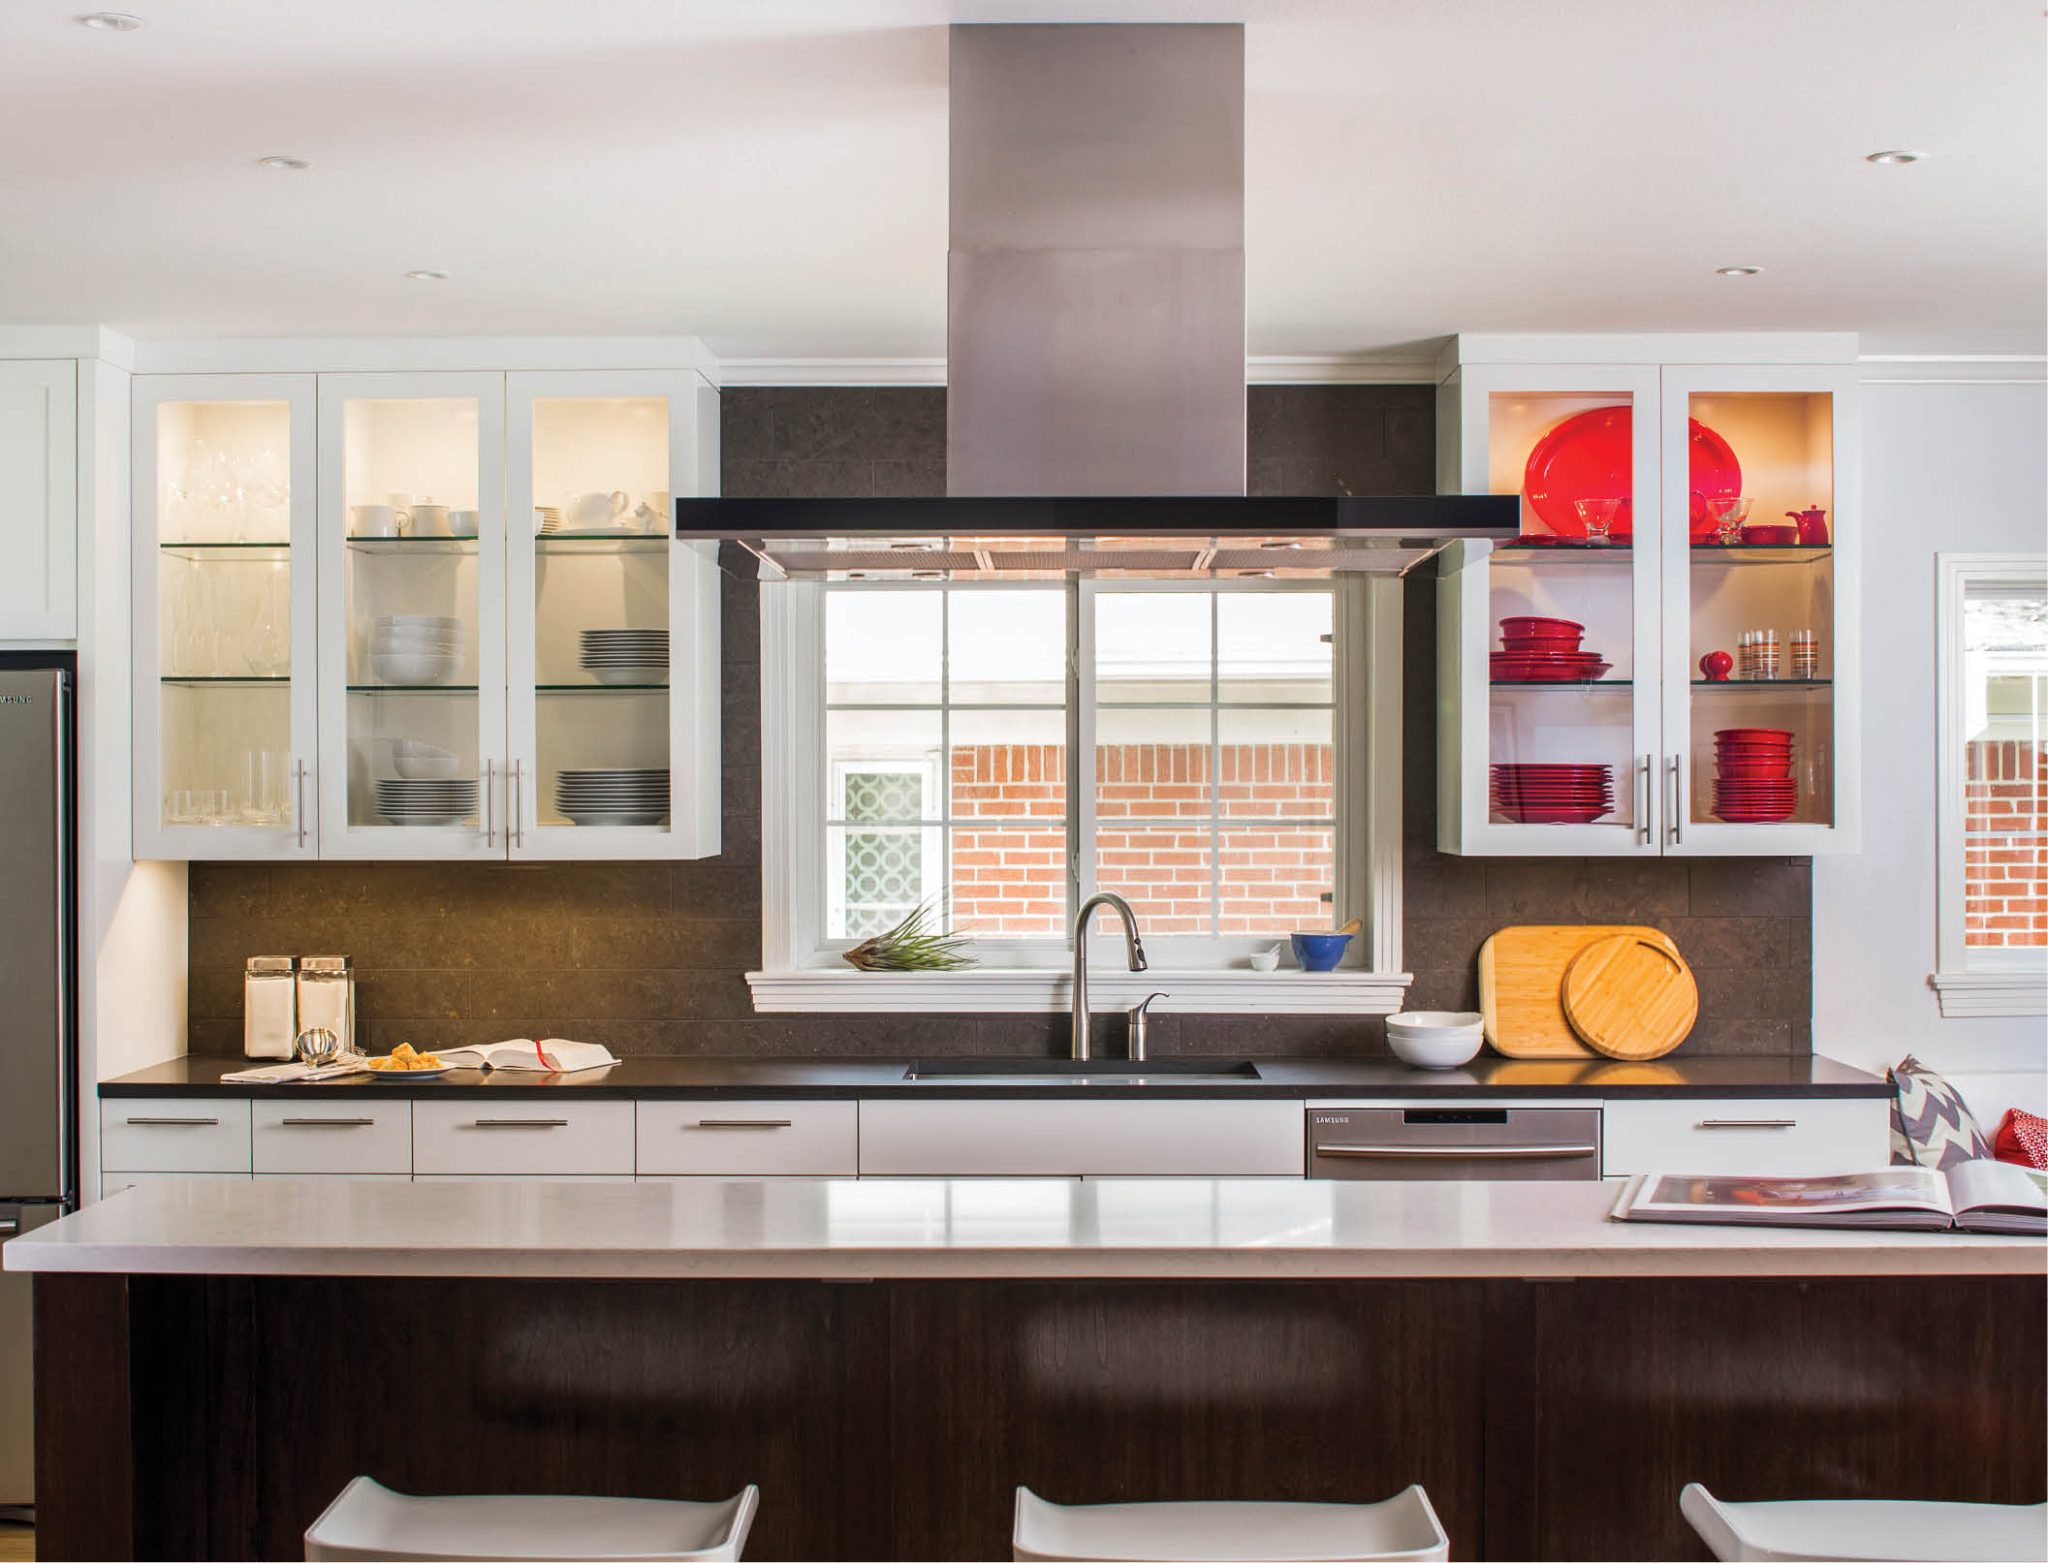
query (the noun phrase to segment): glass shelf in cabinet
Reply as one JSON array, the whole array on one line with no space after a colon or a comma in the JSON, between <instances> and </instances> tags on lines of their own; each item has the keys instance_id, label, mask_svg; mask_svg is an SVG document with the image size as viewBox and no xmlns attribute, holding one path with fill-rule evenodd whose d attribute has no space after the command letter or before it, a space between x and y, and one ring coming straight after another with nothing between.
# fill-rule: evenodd
<instances>
[{"instance_id":1,"label":"glass shelf in cabinet","mask_svg":"<svg viewBox=\"0 0 2048 1563\"><path fill-rule=\"evenodd\" d=\"M1605 679L1569 681L1561 680L1491 680L1493 689L1528 690L1571 690L1583 692L1606 689L1626 689L1632 687L1633 679Z\"/></svg>"},{"instance_id":2,"label":"glass shelf in cabinet","mask_svg":"<svg viewBox=\"0 0 2048 1563\"><path fill-rule=\"evenodd\" d=\"M1620 557L1626 558L1633 548L1628 543L1591 544L1579 542L1535 545L1509 542L1498 545L1495 554L1521 560L1544 558L1581 560Z\"/></svg>"},{"instance_id":3,"label":"glass shelf in cabinet","mask_svg":"<svg viewBox=\"0 0 2048 1563\"><path fill-rule=\"evenodd\" d=\"M173 557L194 558L237 553L271 555L288 555L291 544L287 541L166 541L159 544L160 551Z\"/></svg>"},{"instance_id":4,"label":"glass shelf in cabinet","mask_svg":"<svg viewBox=\"0 0 2048 1563\"><path fill-rule=\"evenodd\" d=\"M352 684L345 687L348 693L354 695L416 694L454 694L477 693L479 685L434 684L430 685Z\"/></svg>"},{"instance_id":5,"label":"glass shelf in cabinet","mask_svg":"<svg viewBox=\"0 0 2048 1563\"><path fill-rule=\"evenodd\" d=\"M290 674L262 675L174 675L163 675L159 681L164 685L185 686L252 686L259 687L290 684L292 680Z\"/></svg>"},{"instance_id":6,"label":"glass shelf in cabinet","mask_svg":"<svg viewBox=\"0 0 2048 1563\"><path fill-rule=\"evenodd\" d=\"M588 684L541 684L535 686L536 693L556 695L563 694L628 694L635 693L666 692L672 687L667 683L636 683L611 685L592 683Z\"/></svg>"},{"instance_id":7,"label":"glass shelf in cabinet","mask_svg":"<svg viewBox=\"0 0 2048 1563\"><path fill-rule=\"evenodd\" d=\"M547 552L561 545L570 545L563 551L586 554L666 552L675 539L665 534L553 533L536 536L534 540L537 551Z\"/></svg>"},{"instance_id":8,"label":"glass shelf in cabinet","mask_svg":"<svg viewBox=\"0 0 2048 1563\"><path fill-rule=\"evenodd\" d=\"M1691 686L1697 689L1728 691L1736 690L1758 693L1793 690L1824 690L1832 687L1832 679L1740 679L1706 680L1694 679Z\"/></svg>"},{"instance_id":9,"label":"glass shelf in cabinet","mask_svg":"<svg viewBox=\"0 0 2048 1563\"><path fill-rule=\"evenodd\" d=\"M476 537L370 537L348 536L344 541L350 550L373 554L416 552L458 554L474 551L479 544Z\"/></svg>"},{"instance_id":10,"label":"glass shelf in cabinet","mask_svg":"<svg viewBox=\"0 0 2048 1563\"><path fill-rule=\"evenodd\" d=\"M1818 562L1831 558L1832 544L1741 544L1693 543L1689 549L1696 561L1717 557L1731 563L1799 563Z\"/></svg>"}]
</instances>

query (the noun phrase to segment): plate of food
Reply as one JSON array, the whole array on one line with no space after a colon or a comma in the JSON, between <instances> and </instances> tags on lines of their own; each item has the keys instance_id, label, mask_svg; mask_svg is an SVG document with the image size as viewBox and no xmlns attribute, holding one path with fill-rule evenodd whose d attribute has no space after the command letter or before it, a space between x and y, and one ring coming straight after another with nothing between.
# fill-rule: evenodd
<instances>
[{"instance_id":1,"label":"plate of food","mask_svg":"<svg viewBox=\"0 0 2048 1563\"><path fill-rule=\"evenodd\" d=\"M419 1053L409 1044L401 1043L390 1055L369 1057L363 1066L374 1075L387 1078L414 1080L436 1078L451 1072L456 1066L444 1064L435 1053Z\"/></svg>"}]
</instances>

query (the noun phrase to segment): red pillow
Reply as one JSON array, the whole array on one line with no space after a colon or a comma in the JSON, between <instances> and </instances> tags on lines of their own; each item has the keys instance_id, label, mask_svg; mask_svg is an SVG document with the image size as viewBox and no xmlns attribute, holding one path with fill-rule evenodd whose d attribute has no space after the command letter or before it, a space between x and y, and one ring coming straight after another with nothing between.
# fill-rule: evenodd
<instances>
[{"instance_id":1,"label":"red pillow","mask_svg":"<svg viewBox=\"0 0 2048 1563\"><path fill-rule=\"evenodd\" d=\"M2048 1120L2016 1108L2008 1109L1994 1136L1994 1154L1997 1160L2040 1169L2048 1169Z\"/></svg>"}]
</instances>

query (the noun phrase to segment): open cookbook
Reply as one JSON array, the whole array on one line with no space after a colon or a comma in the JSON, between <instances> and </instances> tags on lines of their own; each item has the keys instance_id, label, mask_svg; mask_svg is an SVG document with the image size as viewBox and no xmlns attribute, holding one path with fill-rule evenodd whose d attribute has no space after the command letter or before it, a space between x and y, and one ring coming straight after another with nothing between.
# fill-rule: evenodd
<instances>
[{"instance_id":1,"label":"open cookbook","mask_svg":"<svg viewBox=\"0 0 2048 1563\"><path fill-rule=\"evenodd\" d=\"M1871 1172L1800 1176L1750 1176L1653 1172L1634 1176L1626 1184L1609 1215L1615 1220L1944 1231L2030 1236L2048 1234L2048 1174L1989 1159L1975 1159L1943 1171L1919 1166L1893 1166Z\"/></svg>"},{"instance_id":2,"label":"open cookbook","mask_svg":"<svg viewBox=\"0 0 2048 1563\"><path fill-rule=\"evenodd\" d=\"M452 1048L438 1047L432 1050L443 1064L456 1068L536 1071L570 1073L612 1065L618 1061L604 1045L552 1038L543 1040L513 1039L497 1043Z\"/></svg>"}]
</instances>

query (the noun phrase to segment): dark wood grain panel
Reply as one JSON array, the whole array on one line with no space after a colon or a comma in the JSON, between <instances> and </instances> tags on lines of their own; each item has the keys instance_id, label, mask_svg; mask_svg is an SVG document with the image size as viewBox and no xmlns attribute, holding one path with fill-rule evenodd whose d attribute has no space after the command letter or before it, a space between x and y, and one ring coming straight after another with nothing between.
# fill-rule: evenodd
<instances>
[{"instance_id":1,"label":"dark wood grain panel","mask_svg":"<svg viewBox=\"0 0 2048 1563\"><path fill-rule=\"evenodd\" d=\"M1014 1487L1021 1484L1057 1502L1254 1498L1308 1501L1373 1501L1421 1482L1460 1549L1470 1556L1478 1534L1479 1287L1475 1284L1394 1282L1372 1285L1244 1285L1195 1283L898 1285L892 1319L896 1558L1007 1557Z\"/></svg>"},{"instance_id":2,"label":"dark wood grain panel","mask_svg":"<svg viewBox=\"0 0 2048 1563\"><path fill-rule=\"evenodd\" d=\"M1673 1280L1593 1281L1534 1288L1536 1387L1542 1427L1531 1457L1538 1506L1533 1556L1552 1558L1706 1558L1677 1509L1679 1491L1695 1479L1731 1500L1868 1497L2030 1503L2044 1500L2044 1338L2048 1338L2048 1286L2026 1277L1796 1281Z\"/></svg>"},{"instance_id":3,"label":"dark wood grain panel","mask_svg":"<svg viewBox=\"0 0 2048 1563\"><path fill-rule=\"evenodd\" d=\"M118 1559L136 1556L129 1362L129 1284L126 1277L42 1274L33 1279L35 1448L38 1507L36 1549L44 1559Z\"/></svg>"}]
</instances>

